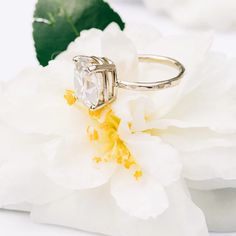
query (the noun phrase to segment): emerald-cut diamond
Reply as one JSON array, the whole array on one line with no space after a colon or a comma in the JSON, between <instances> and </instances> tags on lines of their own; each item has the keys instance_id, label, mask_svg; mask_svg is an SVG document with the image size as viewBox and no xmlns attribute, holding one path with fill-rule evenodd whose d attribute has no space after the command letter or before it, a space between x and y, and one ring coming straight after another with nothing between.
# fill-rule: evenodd
<instances>
[{"instance_id":1,"label":"emerald-cut diamond","mask_svg":"<svg viewBox=\"0 0 236 236\"><path fill-rule=\"evenodd\" d=\"M116 73L114 64L106 58L89 57L83 56L79 56L74 59L76 65L75 72L74 81L75 91L75 95L79 102L83 103L86 107L93 110L98 109L107 104L111 102L115 97Z\"/></svg>"}]
</instances>

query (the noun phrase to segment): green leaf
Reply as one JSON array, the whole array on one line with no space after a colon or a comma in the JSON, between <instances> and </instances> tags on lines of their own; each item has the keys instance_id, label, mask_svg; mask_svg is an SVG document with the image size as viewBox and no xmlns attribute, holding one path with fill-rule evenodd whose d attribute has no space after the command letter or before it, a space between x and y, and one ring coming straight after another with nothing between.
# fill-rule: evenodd
<instances>
[{"instance_id":1,"label":"green leaf","mask_svg":"<svg viewBox=\"0 0 236 236\"><path fill-rule=\"evenodd\" d=\"M41 65L45 66L52 59L61 52L65 50L70 42L79 36L81 31L86 29L95 28L103 30L109 23L114 22L118 23L118 24L122 30L124 28L124 24L119 15L111 9L108 3L106 3L102 0L38 0L34 14L33 35L37 57Z\"/></svg>"}]
</instances>

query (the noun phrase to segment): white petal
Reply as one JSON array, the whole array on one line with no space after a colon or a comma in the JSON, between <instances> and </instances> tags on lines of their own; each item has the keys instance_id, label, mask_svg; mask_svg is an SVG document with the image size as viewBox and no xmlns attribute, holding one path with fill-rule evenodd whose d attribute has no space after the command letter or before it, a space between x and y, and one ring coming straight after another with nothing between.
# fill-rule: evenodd
<instances>
[{"instance_id":1,"label":"white petal","mask_svg":"<svg viewBox=\"0 0 236 236\"><path fill-rule=\"evenodd\" d=\"M116 166L114 163L104 163L96 164L93 160L93 158L99 156L99 155L88 140L87 135L75 135L65 136L58 143L50 144L45 148L45 152L48 157L49 161L48 165L48 169L45 170L48 176L57 184L66 188L71 189L82 189L93 188L105 184L110 178L113 173Z\"/></svg>"},{"instance_id":2,"label":"white petal","mask_svg":"<svg viewBox=\"0 0 236 236\"><path fill-rule=\"evenodd\" d=\"M125 170L121 170L114 175L111 180L111 195L115 198L116 202L120 208L131 216L134 216L143 219L147 219L151 217L156 217L164 212L168 207L168 199L163 186L156 181L150 176L146 173L137 182L134 178L130 172Z\"/></svg>"},{"instance_id":3,"label":"white petal","mask_svg":"<svg viewBox=\"0 0 236 236\"><path fill-rule=\"evenodd\" d=\"M161 39L161 35L158 29L154 26L149 24L141 23L137 24L133 23L128 23L130 24L126 24L125 29L124 31L128 38L130 38L136 47L139 54L152 54L153 52L153 48L157 47L156 46L157 41ZM142 28L141 32L140 29L140 28ZM148 39L148 44L147 42Z\"/></svg>"},{"instance_id":4,"label":"white petal","mask_svg":"<svg viewBox=\"0 0 236 236\"><path fill-rule=\"evenodd\" d=\"M236 147L231 147L226 148L222 147L216 147L193 152L185 152L180 155L182 161L184 166L184 173L185 177L194 180L220 179L232 180L236 180Z\"/></svg>"},{"instance_id":5,"label":"white petal","mask_svg":"<svg viewBox=\"0 0 236 236\"><path fill-rule=\"evenodd\" d=\"M119 80L137 80L137 76L138 62L137 54L135 46L130 39L128 39L126 35L120 30L119 26L115 24L111 24L106 28L102 37L101 45L102 51L103 56L104 56L110 59L115 63L117 70Z\"/></svg>"},{"instance_id":6,"label":"white petal","mask_svg":"<svg viewBox=\"0 0 236 236\"><path fill-rule=\"evenodd\" d=\"M80 37L78 37L75 41L70 43L66 51L63 52L56 57L56 60L63 61L67 61L72 63L73 65L72 61L74 57L80 55L97 56L101 56L101 43L102 31L98 29L91 29L89 30L85 30L81 32Z\"/></svg>"},{"instance_id":7,"label":"white petal","mask_svg":"<svg viewBox=\"0 0 236 236\"><path fill-rule=\"evenodd\" d=\"M112 104L112 108L114 112L117 116L122 118L122 122L132 122L132 126L135 131L139 131L146 130L147 128L146 116L150 113L153 107L151 102L149 98L143 94L133 92L135 93L123 94L119 94L119 99L118 99Z\"/></svg>"},{"instance_id":8,"label":"white petal","mask_svg":"<svg viewBox=\"0 0 236 236\"><path fill-rule=\"evenodd\" d=\"M217 147L229 147L236 146L236 135L234 134L225 134L217 133L209 129L205 128L180 128L170 127L167 129L159 130L160 135L161 137L165 142L170 144L180 151L185 151L192 152L204 149L212 148Z\"/></svg>"},{"instance_id":9,"label":"white petal","mask_svg":"<svg viewBox=\"0 0 236 236\"><path fill-rule=\"evenodd\" d=\"M49 137L33 135L26 135L5 125L0 125L0 132L1 153L0 158L0 205L5 206L9 204L15 204L25 202L40 204L43 204L62 197L70 193L69 191L57 186L46 177L42 172L40 167L45 159L41 152L41 146L48 141Z\"/></svg>"},{"instance_id":10,"label":"white petal","mask_svg":"<svg viewBox=\"0 0 236 236\"><path fill-rule=\"evenodd\" d=\"M5 207L10 204L15 204L24 202L34 204L45 204L62 198L72 193L67 189L65 189L57 185L44 175L37 164L29 163L20 160L18 161L9 161L2 165L0 169L0 206Z\"/></svg>"},{"instance_id":11,"label":"white petal","mask_svg":"<svg viewBox=\"0 0 236 236\"><path fill-rule=\"evenodd\" d=\"M133 134L123 138L135 159L140 166L142 170L146 173L146 172L154 177L156 181L164 185L168 185L175 181L179 179L181 175L182 165L178 157L178 152L174 148L169 145L165 143L158 137L142 133L136 133L138 134Z\"/></svg>"},{"instance_id":12,"label":"white petal","mask_svg":"<svg viewBox=\"0 0 236 236\"><path fill-rule=\"evenodd\" d=\"M64 98L65 89L73 89L72 84L65 81L73 81L73 68L66 66L66 62L58 62L53 61L47 68L43 69L26 70L17 78L6 85L6 89L3 91L2 98L0 102L2 108L0 112L2 118L7 123L25 132L32 133L50 134L57 135L55 134L78 133L83 125L87 123L88 117L84 111L75 107L70 107ZM67 75L59 71L64 70L68 71Z\"/></svg>"},{"instance_id":13,"label":"white petal","mask_svg":"<svg viewBox=\"0 0 236 236\"><path fill-rule=\"evenodd\" d=\"M116 226L116 217L114 213L116 210L116 206L109 193L109 185L105 185L98 188L94 188L87 190L74 191L74 193L58 201L55 201L49 204L41 205L34 205L31 214L32 219L37 222L42 223L59 225L85 231L97 233L101 233L107 235L112 235L115 230Z\"/></svg>"},{"instance_id":14,"label":"white petal","mask_svg":"<svg viewBox=\"0 0 236 236\"><path fill-rule=\"evenodd\" d=\"M150 121L150 127L162 128L166 128L171 126L175 126L184 128L189 127L208 127L213 130L218 132L231 133L236 131L236 121L235 91L235 82L232 78L235 73L235 62L230 60L218 60L219 54L216 57L204 59L206 68L202 72L202 81L192 90L186 94L183 94L175 105L164 117L158 121Z\"/></svg>"}]
</instances>

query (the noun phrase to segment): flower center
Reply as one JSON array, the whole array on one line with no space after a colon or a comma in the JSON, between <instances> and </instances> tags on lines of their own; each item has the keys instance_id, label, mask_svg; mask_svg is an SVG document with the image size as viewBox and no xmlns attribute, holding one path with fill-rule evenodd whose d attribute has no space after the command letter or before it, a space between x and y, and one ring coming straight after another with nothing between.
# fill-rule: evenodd
<instances>
[{"instance_id":1,"label":"flower center","mask_svg":"<svg viewBox=\"0 0 236 236\"><path fill-rule=\"evenodd\" d=\"M126 169L132 169L134 178L137 180L143 175L142 171L139 165L136 161L123 140L119 137L118 130L120 122L120 118L116 116L110 108L106 107L97 111L89 111L89 117L94 120L95 125L87 127L87 134L90 141L97 148L100 155L92 158L97 164L102 163L110 162L111 161L115 161L119 165ZM73 105L75 102L73 99L73 93L67 91L64 97L69 105ZM105 113L105 117L102 119L100 119L103 113ZM130 126L132 124L127 124Z\"/></svg>"}]
</instances>

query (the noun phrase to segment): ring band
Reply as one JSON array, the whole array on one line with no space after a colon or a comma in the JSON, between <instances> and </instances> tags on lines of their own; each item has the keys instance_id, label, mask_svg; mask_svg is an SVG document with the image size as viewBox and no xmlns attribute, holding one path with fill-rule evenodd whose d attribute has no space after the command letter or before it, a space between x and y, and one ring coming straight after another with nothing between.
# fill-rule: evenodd
<instances>
[{"instance_id":1,"label":"ring band","mask_svg":"<svg viewBox=\"0 0 236 236\"><path fill-rule=\"evenodd\" d=\"M75 74L74 78L75 94L75 98L80 102L84 104L88 109L93 110L99 109L115 100L117 96L117 89L119 88L140 91L150 91L163 89L175 86L179 83L184 74L185 70L184 66L176 60L168 57L152 55L139 55L139 61L143 63L156 63L166 65L173 68L177 69L178 73L175 77L165 80L153 82L136 82L122 81L117 78L117 73L115 64L109 59L104 57L88 56L76 56L73 60L75 63Z\"/></svg>"},{"instance_id":2,"label":"ring band","mask_svg":"<svg viewBox=\"0 0 236 236\"><path fill-rule=\"evenodd\" d=\"M181 78L183 77L185 70L184 66L179 62L176 60L169 57L153 55L139 55L138 60L139 58L139 62L146 63L156 63L169 66L170 67L177 69L179 71L178 75L170 79L158 81L156 82L139 82L117 81L117 86L120 88L135 90L141 91L158 90L167 88L175 86L179 84Z\"/></svg>"}]
</instances>

